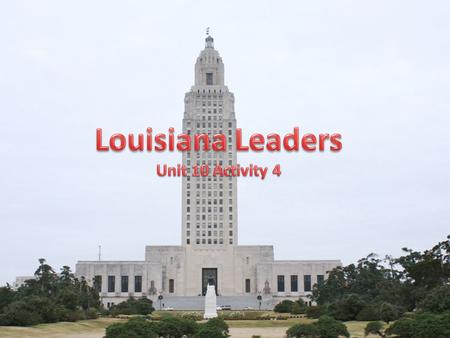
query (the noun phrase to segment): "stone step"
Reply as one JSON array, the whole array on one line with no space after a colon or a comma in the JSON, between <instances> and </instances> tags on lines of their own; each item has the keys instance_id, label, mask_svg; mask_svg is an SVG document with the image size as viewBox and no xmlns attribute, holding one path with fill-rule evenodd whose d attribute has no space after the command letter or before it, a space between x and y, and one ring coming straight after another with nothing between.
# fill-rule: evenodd
<instances>
[{"instance_id":1,"label":"stone step","mask_svg":"<svg viewBox=\"0 0 450 338\"><path fill-rule=\"evenodd\" d=\"M205 302L205 296L164 296L164 298L161 302L161 308L172 308L175 310L204 310ZM225 305L230 306L232 310L243 310L248 307L257 310L259 307L259 303L256 296L217 296L217 306ZM264 297L261 302L261 310L273 310L273 297ZM160 310L160 301L155 297L153 300L155 309Z\"/></svg>"}]
</instances>

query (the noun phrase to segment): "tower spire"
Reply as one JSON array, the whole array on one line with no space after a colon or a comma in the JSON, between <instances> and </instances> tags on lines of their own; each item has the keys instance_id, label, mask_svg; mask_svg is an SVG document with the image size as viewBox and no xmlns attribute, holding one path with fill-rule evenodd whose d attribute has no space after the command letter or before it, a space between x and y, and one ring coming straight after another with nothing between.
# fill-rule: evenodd
<instances>
[{"instance_id":1,"label":"tower spire","mask_svg":"<svg viewBox=\"0 0 450 338\"><path fill-rule=\"evenodd\" d=\"M214 40L210 34L210 27L207 27L206 30L206 36L207 36L205 40L205 48L214 48Z\"/></svg>"}]
</instances>

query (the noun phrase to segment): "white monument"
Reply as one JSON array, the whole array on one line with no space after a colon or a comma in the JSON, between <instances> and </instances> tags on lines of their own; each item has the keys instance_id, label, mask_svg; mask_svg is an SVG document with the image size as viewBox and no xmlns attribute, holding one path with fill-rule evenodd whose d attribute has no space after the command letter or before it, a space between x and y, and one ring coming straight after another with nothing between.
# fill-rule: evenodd
<instances>
[{"instance_id":1,"label":"white monument","mask_svg":"<svg viewBox=\"0 0 450 338\"><path fill-rule=\"evenodd\" d=\"M213 285L208 284L205 299L205 306L204 319L209 319L218 317L217 316L217 310L216 295L215 286Z\"/></svg>"}]
</instances>

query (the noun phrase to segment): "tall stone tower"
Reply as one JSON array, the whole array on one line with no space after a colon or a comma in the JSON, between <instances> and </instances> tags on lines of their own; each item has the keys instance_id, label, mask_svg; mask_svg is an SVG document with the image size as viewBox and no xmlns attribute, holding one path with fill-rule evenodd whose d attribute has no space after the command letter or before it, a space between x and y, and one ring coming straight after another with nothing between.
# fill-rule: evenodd
<instances>
[{"instance_id":1,"label":"tall stone tower","mask_svg":"<svg viewBox=\"0 0 450 338\"><path fill-rule=\"evenodd\" d=\"M234 96L224 84L224 65L218 52L214 49L213 38L207 35L205 48L200 53L195 66L195 83L185 97L185 107L182 131L187 134L210 134L225 134L227 139L226 150L222 152L206 151L183 152L183 163L188 169L188 175L182 179L182 245L157 245L145 246L145 261L79 261L76 266L76 276L91 281L100 293L103 304L108 307L131 297L152 297L155 302L159 293L165 294L164 303L179 309L203 309L204 302L199 295L205 295L213 284L218 296L222 297L223 304L229 304L236 309L254 305L256 295L261 293L268 299L267 308L272 308L272 295L279 297L290 297L294 300L309 295L314 284L323 282L328 271L341 264L339 260L316 261L275 261L273 247L269 245L237 245L237 178L213 176L212 172L215 165L224 166L236 165L235 137L236 123L234 108ZM209 175L202 177L194 177L192 170L193 165L206 165L210 167ZM177 296L190 297L177 300Z\"/></svg>"},{"instance_id":2,"label":"tall stone tower","mask_svg":"<svg viewBox=\"0 0 450 338\"><path fill-rule=\"evenodd\" d=\"M205 47L201 52L195 64L195 83L185 95L185 108L183 122L183 132L192 135L200 133L207 133L212 141L213 134L224 134L227 138L227 150L222 152L209 151L183 152L183 163L188 169L188 175L182 179L182 245L194 247L222 247L237 244L237 178L213 176L213 170L216 165L227 166L236 164L235 136L236 122L234 108L234 96L224 84L224 65L218 51L214 49L214 40L209 34L205 40ZM192 169L194 165L206 165L210 168L208 177L194 177Z\"/></svg>"}]
</instances>

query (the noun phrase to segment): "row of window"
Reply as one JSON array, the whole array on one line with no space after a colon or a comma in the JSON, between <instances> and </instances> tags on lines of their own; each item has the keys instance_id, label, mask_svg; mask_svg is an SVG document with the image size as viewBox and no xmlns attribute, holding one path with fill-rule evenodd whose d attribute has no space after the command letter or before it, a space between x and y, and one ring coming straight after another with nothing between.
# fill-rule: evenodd
<instances>
[{"instance_id":1,"label":"row of window","mask_svg":"<svg viewBox=\"0 0 450 338\"><path fill-rule=\"evenodd\" d=\"M210 231L203 230L202 232L198 231L196 231L196 236L198 237L203 236L201 237L210 236L216 236L217 238L218 232L216 231ZM233 231L231 230L229 230L229 236L231 236L233 235ZM223 236L223 231L220 231L219 234L221 236ZM190 236L190 232L188 229L187 234L187 236Z\"/></svg>"},{"instance_id":2,"label":"row of window","mask_svg":"<svg viewBox=\"0 0 450 338\"><path fill-rule=\"evenodd\" d=\"M223 229L223 223L218 223L220 224L214 223L208 223L206 226L206 223L202 222L201 224L201 228L204 229L208 228L209 229L213 228L216 229L218 228ZM186 228L189 229L190 229L190 222L187 222L186 224ZM196 223L196 228L199 229L200 229L200 222ZM233 228L233 224L231 221L229 224L229 228Z\"/></svg>"},{"instance_id":3,"label":"row of window","mask_svg":"<svg viewBox=\"0 0 450 338\"><path fill-rule=\"evenodd\" d=\"M197 93L196 98L198 99L202 98L203 99L222 99L223 97L223 95L198 95ZM222 93L222 91L220 88L219 93ZM200 93L200 89L198 89L198 93ZM203 94L205 91L206 90L203 90ZM210 90L207 91L210 92ZM214 92L215 94L215 89Z\"/></svg>"},{"instance_id":4,"label":"row of window","mask_svg":"<svg viewBox=\"0 0 450 338\"><path fill-rule=\"evenodd\" d=\"M215 207L207 206L209 207L202 206L200 209L200 206L197 206L195 210L196 210L197 213L215 213L219 212L222 213L223 211L223 207ZM186 212L189 213L190 213L191 210L189 205L186 208ZM232 212L232 206L229 206L228 209L229 212ZM217 221L217 218L216 219Z\"/></svg>"},{"instance_id":5,"label":"row of window","mask_svg":"<svg viewBox=\"0 0 450 338\"><path fill-rule=\"evenodd\" d=\"M216 114L212 116L212 120L215 121L222 121L223 119L222 111L223 110L219 109L219 114ZM201 117L200 113L199 115L200 109L197 108L197 113L196 115L197 119L200 119ZM203 114L207 113L206 112L205 108L203 108L202 111ZM210 114L209 110L208 113Z\"/></svg>"},{"instance_id":6,"label":"row of window","mask_svg":"<svg viewBox=\"0 0 450 338\"><path fill-rule=\"evenodd\" d=\"M213 204L215 205L219 204L223 204L223 200L221 199L219 199L219 201L216 199L209 198L208 200L204 199L197 198L196 200L196 204L198 205L202 204L203 205L207 204L209 205ZM186 200L186 204L190 206L191 202L190 198L187 198ZM229 197L232 197L233 191L231 190L229 190ZM231 204L232 202L231 198L229 203Z\"/></svg>"},{"instance_id":7,"label":"row of window","mask_svg":"<svg viewBox=\"0 0 450 338\"><path fill-rule=\"evenodd\" d=\"M226 177L222 177L214 176L212 178L210 174L209 176L205 176L199 177L201 176L194 177L194 180L198 181L203 180L201 181L205 181L207 180L208 182L212 181L216 182L217 181L222 181L226 180ZM186 177L187 181L190 181L191 176L187 175ZM233 180L233 177L229 176L231 177L228 177L228 180L231 181ZM220 185L219 188L222 188ZM222 184L221 182L220 184Z\"/></svg>"},{"instance_id":8,"label":"row of window","mask_svg":"<svg viewBox=\"0 0 450 338\"><path fill-rule=\"evenodd\" d=\"M224 240L223 238L215 239L208 238L207 240L206 238L200 239L201 238L196 238L196 244L206 244L210 245L213 244L224 244ZM191 244L191 239L189 238L186 239L186 244ZM229 238L229 244L233 244L233 238Z\"/></svg>"},{"instance_id":9,"label":"row of window","mask_svg":"<svg viewBox=\"0 0 450 338\"><path fill-rule=\"evenodd\" d=\"M123 275L120 279L120 292L129 292L129 276ZM110 275L107 280L107 292L116 292L116 276ZM142 291L142 276L134 276L134 292L138 293ZM102 275L98 275L94 277L94 287L98 292L102 292Z\"/></svg>"},{"instance_id":10,"label":"row of window","mask_svg":"<svg viewBox=\"0 0 450 338\"><path fill-rule=\"evenodd\" d=\"M211 97L208 97L209 100L207 101L202 101L198 100L196 101L196 105L198 106L201 105L205 107L206 106L210 106L217 107L217 104L220 108L223 104L223 101L219 100L221 101L211 101ZM217 100L217 97L212 97L212 99L216 99ZM201 97L197 96L197 99L199 99ZM205 99L205 97L202 98Z\"/></svg>"},{"instance_id":11,"label":"row of window","mask_svg":"<svg viewBox=\"0 0 450 338\"><path fill-rule=\"evenodd\" d=\"M211 214L205 214L199 215L201 214L196 214L196 221L201 221L199 220L207 221L205 220L211 221L212 219ZM233 218L232 214L229 214L229 221L232 221L233 219ZM190 214L187 214L186 217L187 220L190 221ZM214 216L213 219L216 220L217 220L217 215L212 215ZM218 218L221 220L223 220L223 218L221 217ZM222 216L221 214L220 216Z\"/></svg>"},{"instance_id":12,"label":"row of window","mask_svg":"<svg viewBox=\"0 0 450 338\"><path fill-rule=\"evenodd\" d=\"M216 92L216 89L207 89L209 90L204 89L200 90L201 89L197 89L197 93L215 93L213 94L218 93L222 93L222 89L218 89ZM219 94L219 98L221 98L224 96L220 95ZM197 95L197 98L201 96L199 95ZM201 58L200 61L202 60Z\"/></svg>"},{"instance_id":13,"label":"row of window","mask_svg":"<svg viewBox=\"0 0 450 338\"><path fill-rule=\"evenodd\" d=\"M298 276L296 275L291 275L290 278L290 291L293 292L297 292L299 291L298 284ZM278 275L277 278L277 291L280 292L285 292L285 276L283 275ZM305 292L313 290L312 289L311 275L305 275L303 276L304 278L303 282L304 290ZM324 275L317 275L317 284L321 285L324 281Z\"/></svg>"}]
</instances>

